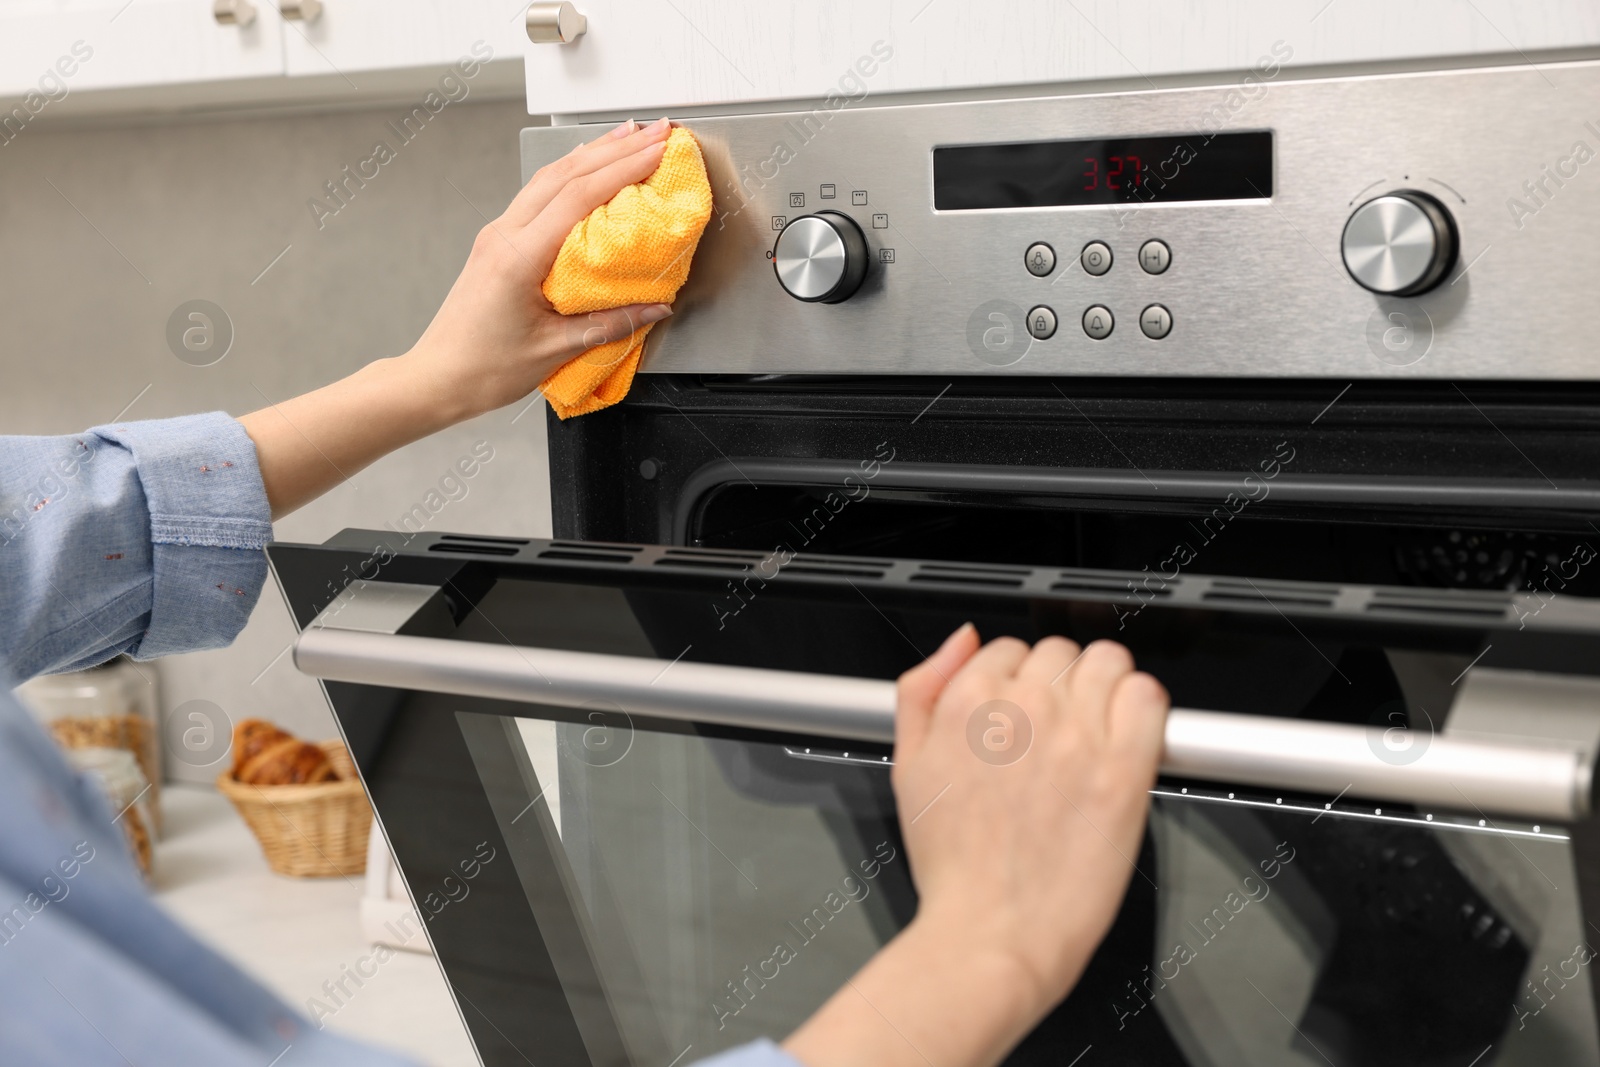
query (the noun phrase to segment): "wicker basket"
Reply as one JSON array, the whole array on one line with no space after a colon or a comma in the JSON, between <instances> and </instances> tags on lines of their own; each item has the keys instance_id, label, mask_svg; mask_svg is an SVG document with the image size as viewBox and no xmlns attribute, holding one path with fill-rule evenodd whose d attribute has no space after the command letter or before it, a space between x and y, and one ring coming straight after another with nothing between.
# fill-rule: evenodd
<instances>
[{"instance_id":1,"label":"wicker basket","mask_svg":"<svg viewBox=\"0 0 1600 1067\"><path fill-rule=\"evenodd\" d=\"M271 869L280 874L295 877L321 877L358 875L365 870L372 811L347 750L339 740L321 742L336 770L339 780L325 783L258 786L237 782L227 770L217 777L216 786L234 805L259 842Z\"/></svg>"}]
</instances>

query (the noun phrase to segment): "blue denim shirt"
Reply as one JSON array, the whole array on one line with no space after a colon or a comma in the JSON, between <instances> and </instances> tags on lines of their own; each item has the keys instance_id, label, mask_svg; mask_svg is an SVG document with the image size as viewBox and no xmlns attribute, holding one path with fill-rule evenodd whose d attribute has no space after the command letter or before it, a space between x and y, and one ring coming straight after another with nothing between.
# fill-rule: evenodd
<instances>
[{"instance_id":1,"label":"blue denim shirt","mask_svg":"<svg viewBox=\"0 0 1600 1067\"><path fill-rule=\"evenodd\" d=\"M9 1067L149 1064L216 1067L392 1067L409 1061L319 1029L171 920L147 894L102 796L71 771L49 738L9 693L10 686L32 675L88 666L124 652L138 659L227 645L247 621L268 572L262 549L271 536L270 514L252 442L235 419L217 414L131 423L64 437L0 437L0 753L0 1063ZM710 1061L720 1067L798 1067L771 1043L759 1042Z\"/></svg>"}]
</instances>

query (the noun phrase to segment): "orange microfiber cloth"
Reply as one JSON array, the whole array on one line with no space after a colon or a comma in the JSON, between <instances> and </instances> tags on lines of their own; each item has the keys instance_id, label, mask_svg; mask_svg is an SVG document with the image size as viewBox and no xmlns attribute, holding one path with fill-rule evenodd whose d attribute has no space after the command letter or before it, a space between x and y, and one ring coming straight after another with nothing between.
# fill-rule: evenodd
<instances>
[{"instance_id":1,"label":"orange microfiber cloth","mask_svg":"<svg viewBox=\"0 0 1600 1067\"><path fill-rule=\"evenodd\" d=\"M693 255L712 212L712 193L698 142L688 130L672 129L659 168L643 182L625 188L578 223L567 236L541 289L557 313L574 315L639 303L671 303L687 278ZM629 391L651 325L644 325L626 338L600 345L563 365L544 382L541 390L562 420L617 404Z\"/></svg>"}]
</instances>

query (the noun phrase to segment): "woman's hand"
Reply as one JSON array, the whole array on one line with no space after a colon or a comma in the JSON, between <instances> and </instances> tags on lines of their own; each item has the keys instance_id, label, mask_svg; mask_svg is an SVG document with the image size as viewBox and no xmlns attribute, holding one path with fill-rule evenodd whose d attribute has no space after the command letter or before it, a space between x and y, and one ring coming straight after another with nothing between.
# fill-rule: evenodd
<instances>
[{"instance_id":1,"label":"woman's hand","mask_svg":"<svg viewBox=\"0 0 1600 1067\"><path fill-rule=\"evenodd\" d=\"M387 453L444 428L525 397L559 366L590 348L622 337L671 313L666 304L636 305L576 316L557 315L542 294L542 284L572 226L625 187L645 179L659 166L671 125L664 119L640 129L631 120L539 171L502 214L479 233L464 268L429 327L409 353L375 361L336 383L244 416L240 420L256 446L262 478L274 518L295 510Z\"/></svg>"},{"instance_id":2,"label":"woman's hand","mask_svg":"<svg viewBox=\"0 0 1600 1067\"><path fill-rule=\"evenodd\" d=\"M953 634L927 662L903 675L899 684L893 787L920 907L912 923L786 1042L785 1048L809 1067L986 1067L999 1061L1071 989L1114 920L1137 858L1160 754L1168 696L1156 680L1134 670L1131 655L1119 644L1098 641L1084 650L1057 636L1033 646L1004 637L982 648L970 624Z\"/></svg>"},{"instance_id":3,"label":"woman's hand","mask_svg":"<svg viewBox=\"0 0 1600 1067\"><path fill-rule=\"evenodd\" d=\"M435 317L413 349L400 359L430 392L458 409L457 418L466 418L510 404L531 393L555 369L590 348L627 336L644 324L660 321L672 312L665 304L637 305L567 317L554 312L540 289L567 235L576 224L627 186L645 180L659 165L671 127L666 118L641 128L630 121L539 170L499 217L480 230L466 264Z\"/></svg>"},{"instance_id":4,"label":"woman's hand","mask_svg":"<svg viewBox=\"0 0 1600 1067\"><path fill-rule=\"evenodd\" d=\"M1061 637L1047 637L1032 648L1014 638L1000 638L978 650L976 633L968 626L954 634L935 655L900 679L893 779L905 842L920 900L917 921L968 943L972 951L993 952L1020 970L1042 1010L1048 1010L1072 987L1116 916L1139 851L1162 744L1168 695L1152 677L1135 671L1130 653L1116 642L1098 641L1083 649Z\"/></svg>"}]
</instances>

